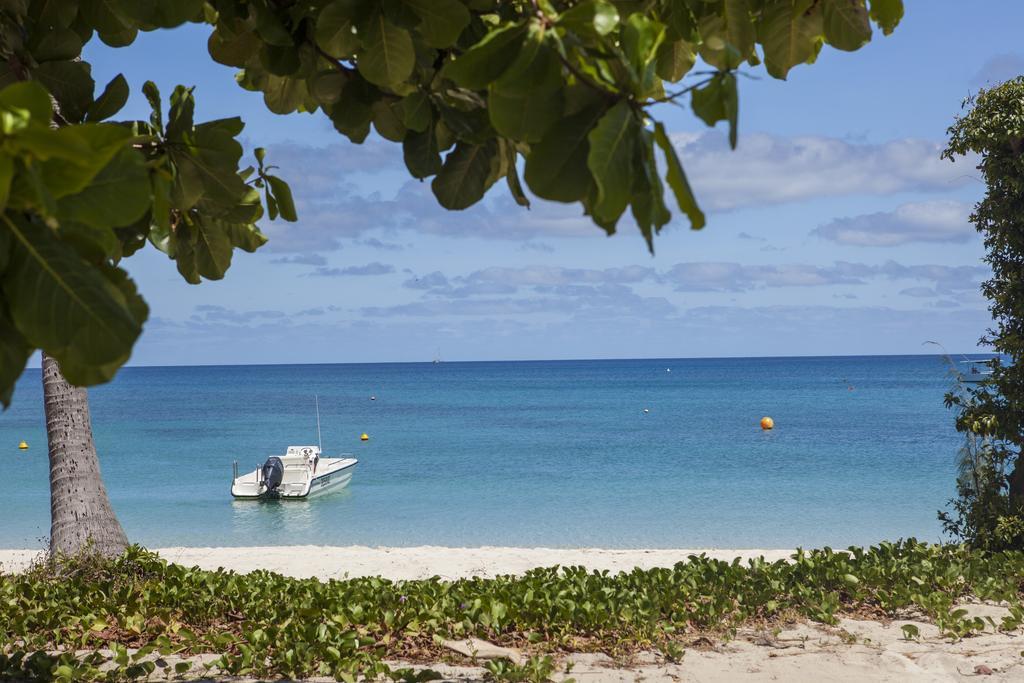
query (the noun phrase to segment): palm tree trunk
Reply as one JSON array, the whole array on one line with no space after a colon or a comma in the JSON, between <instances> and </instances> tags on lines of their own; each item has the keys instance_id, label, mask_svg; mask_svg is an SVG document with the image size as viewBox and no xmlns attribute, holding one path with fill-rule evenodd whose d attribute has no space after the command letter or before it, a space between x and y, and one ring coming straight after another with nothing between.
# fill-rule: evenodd
<instances>
[{"instance_id":1,"label":"palm tree trunk","mask_svg":"<svg viewBox=\"0 0 1024 683\"><path fill-rule=\"evenodd\" d=\"M50 556L73 555L87 550L106 556L117 556L127 548L127 538L110 504L102 479L92 434L87 392L84 388L70 385L63 376L56 360L43 353L42 359L44 399L49 452L51 511Z\"/></svg>"}]
</instances>

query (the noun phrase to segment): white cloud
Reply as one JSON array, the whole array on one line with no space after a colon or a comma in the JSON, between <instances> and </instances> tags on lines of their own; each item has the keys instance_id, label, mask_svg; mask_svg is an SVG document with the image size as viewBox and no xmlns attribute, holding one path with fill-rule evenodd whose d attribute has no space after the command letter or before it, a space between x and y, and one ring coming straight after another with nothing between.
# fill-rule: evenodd
<instances>
[{"instance_id":1,"label":"white cloud","mask_svg":"<svg viewBox=\"0 0 1024 683\"><path fill-rule=\"evenodd\" d=\"M373 276L394 273L396 269L391 265L378 262L373 262L368 264L359 266L350 266L341 268L333 267L320 267L308 274L312 276L334 277L357 276Z\"/></svg>"},{"instance_id":2,"label":"white cloud","mask_svg":"<svg viewBox=\"0 0 1024 683\"><path fill-rule=\"evenodd\" d=\"M750 206L786 203L818 197L863 194L888 194L906 191L946 191L966 183L962 165L940 160L941 144L932 141L906 138L879 144L856 144L835 138L816 136L783 137L760 133L742 135L737 150L730 150L723 134L711 131L699 134L675 134L673 138L699 201L707 209L727 210Z\"/></svg>"},{"instance_id":3,"label":"white cloud","mask_svg":"<svg viewBox=\"0 0 1024 683\"><path fill-rule=\"evenodd\" d=\"M368 146L332 145L322 150L300 145L283 145L271 150L283 176L293 185L299 216L298 224L266 223L264 227L271 240L267 250L282 252L322 252L340 248L344 242L376 240L403 231L451 237L527 242L535 238L595 236L603 233L575 206L534 199L530 210L519 207L512 200L502 182L495 185L484 200L464 211L446 211L437 204L428 183L409 180L395 190L368 194L353 183L351 174L363 171L388 177L405 175L397 145L378 143ZM857 194L886 194L908 191L932 192L947 191L968 182L962 162L955 165L939 159L940 143L916 139L902 139L879 144L859 144L835 138L816 136L784 137L758 133L742 135L739 148L732 152L721 132L710 131L698 134L678 134L673 136L701 206L710 212L799 201L820 197ZM633 219L626 215L619 229L632 230Z\"/></svg>"},{"instance_id":4,"label":"white cloud","mask_svg":"<svg viewBox=\"0 0 1024 683\"><path fill-rule=\"evenodd\" d=\"M914 242L965 242L978 235L969 221L970 206L964 203L946 200L937 200L904 204L892 211L838 218L816 229L812 233L829 240L846 245L874 247L888 247Z\"/></svg>"}]
</instances>

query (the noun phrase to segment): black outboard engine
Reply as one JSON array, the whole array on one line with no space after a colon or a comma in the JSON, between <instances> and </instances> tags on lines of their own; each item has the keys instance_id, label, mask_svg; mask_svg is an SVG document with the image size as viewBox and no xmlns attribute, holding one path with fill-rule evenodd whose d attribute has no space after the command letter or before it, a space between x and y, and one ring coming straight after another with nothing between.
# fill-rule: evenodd
<instances>
[{"instance_id":1,"label":"black outboard engine","mask_svg":"<svg viewBox=\"0 0 1024 683\"><path fill-rule=\"evenodd\" d=\"M280 458L275 456L270 456L261 468L262 479L266 486L266 493L275 493L282 482L284 473L284 465Z\"/></svg>"}]
</instances>

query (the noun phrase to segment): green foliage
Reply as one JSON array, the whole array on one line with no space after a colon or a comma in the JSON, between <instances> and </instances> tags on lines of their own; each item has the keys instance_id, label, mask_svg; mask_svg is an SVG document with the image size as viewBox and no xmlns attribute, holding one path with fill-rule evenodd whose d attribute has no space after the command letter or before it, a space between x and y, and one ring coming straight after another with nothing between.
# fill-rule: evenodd
<instances>
[{"instance_id":1,"label":"green foliage","mask_svg":"<svg viewBox=\"0 0 1024 683\"><path fill-rule=\"evenodd\" d=\"M261 156L254 176L240 168L242 122L237 118L195 123L192 91L179 86L171 96L166 122L155 86L143 86L154 112L148 121L108 123L128 100L129 84L119 75L99 92L80 51L94 36L111 47L127 45L142 31L171 28L186 22L205 22L213 28L207 47L214 61L238 68L238 85L262 93L267 108L276 113L322 111L341 134L360 144L372 129L401 146L411 175L428 180L441 206L459 211L475 204L502 178L518 205L530 205L518 171L533 195L576 204L609 234L629 209L649 245L671 218L659 169L693 229L705 222L669 136L652 115L654 105L691 99L693 111L710 126L725 120L733 147L737 144L739 104L736 73L744 62L782 79L796 64L813 61L824 44L855 50L871 38L871 20L890 33L902 15L902 0L510 0L315 0L300 3L265 0L160 0L20 0L5 4L0 15L0 83L3 121L0 137L0 329L5 332L0 348L0 401L6 406L28 354L41 348L55 357L71 383L92 384L108 380L127 359L146 319L146 307L119 262L149 243L172 258L181 276L191 283L223 277L236 247L252 251L266 240L255 225L262 215L295 221L295 203L285 181L268 174ZM63 317L46 319L39 304L45 297ZM698 54L714 71L692 73Z\"/></svg>"},{"instance_id":2,"label":"green foliage","mask_svg":"<svg viewBox=\"0 0 1024 683\"><path fill-rule=\"evenodd\" d=\"M903 14L900 0L895 0L781 0L647 0L643 2L578 1L408 0L378 3L367 0L339 0L298 4L255 1L246 6L230 0L213 0L211 50L215 60L240 68L239 83L263 93L272 111L324 111L342 134L360 143L373 125L384 138L402 143L407 165L415 178L439 177L431 185L442 207L461 210L478 202L492 185L504 176L518 203L527 204L514 174L525 159L525 183L536 196L578 204L605 230L612 233L625 210L631 209L648 241L672 218L660 195L651 142L653 105L693 95L694 110L710 125L725 119L735 146L738 110L735 72L744 63L759 65L761 48L770 74L783 79L793 66L813 60L825 43L847 51L859 48L871 38L871 19L889 33ZM703 226L703 215L682 183L670 183L693 227ZM400 99L402 125L381 121ZM690 74L698 53L716 72ZM670 89L689 75L699 79L691 85ZM603 149L589 148L599 138Z\"/></svg>"},{"instance_id":3,"label":"green foliage","mask_svg":"<svg viewBox=\"0 0 1024 683\"><path fill-rule=\"evenodd\" d=\"M264 189L270 216L295 221L295 208L288 186L261 165L251 183L245 181L251 172L240 170L242 121L235 119L195 123L192 91L179 86L172 95L164 122L160 95L150 82L143 89L154 111L148 121L109 122L127 102L130 84L119 74L96 95L88 63L75 60L92 33L114 47L131 42L138 30L165 28L203 17L203 2L147 3L112 0L78 3L65 0L6 4L0 23L0 201L0 404L9 405L14 383L32 352L40 348L57 359L66 378L79 386L104 382L126 361L148 315L148 308L120 262L149 243L168 255L188 282L223 277L235 247L252 251L266 241L256 225L263 213L258 189Z\"/></svg>"},{"instance_id":4,"label":"green foliage","mask_svg":"<svg viewBox=\"0 0 1024 683\"><path fill-rule=\"evenodd\" d=\"M516 664L507 659L501 659L491 660L485 663L485 668L488 673L487 679L502 683L545 683L550 680L556 668L556 664L551 656L531 656L524 664ZM572 679L566 679L571 683Z\"/></svg>"},{"instance_id":5,"label":"green foliage","mask_svg":"<svg viewBox=\"0 0 1024 683\"><path fill-rule=\"evenodd\" d=\"M376 578L345 580L290 579L263 570L244 575L170 565L135 547L114 562L93 558L58 560L21 575L0 575L0 677L91 680L109 676L98 667L112 666L111 679L143 676L148 655L215 653L215 673L264 678L299 678L322 674L346 681L386 675L397 681L427 681L434 674L388 669L383 660L438 659L440 639L475 637L528 649L531 658L519 666L503 660L488 665L490 676L501 681L544 681L552 676L555 666L546 653L579 650L626 653L655 648L677 661L688 641L704 637L728 637L744 624L770 624L796 613L831 624L842 614L867 610L892 617L911 609L927 614L948 638L960 638L991 626L1012 633L1021 627L1024 552L985 553L954 546L930 546L911 540L864 549L799 551L788 561L723 562L698 555L671 567L614 574L577 567L535 569L522 576L488 579L393 581ZM970 617L955 603L966 596L1007 602L1011 612L998 624Z\"/></svg>"},{"instance_id":6,"label":"green foliage","mask_svg":"<svg viewBox=\"0 0 1024 683\"><path fill-rule=\"evenodd\" d=\"M980 155L979 168L986 182L986 195L975 207L971 220L984 238L987 263L991 266L993 277L981 285L995 324L980 341L1001 355L992 365L992 377L973 389L957 389L946 396L947 405L957 408L957 429L965 434L964 466L958 485L959 498L952 502L956 516L943 515L948 532L978 547L1024 549L1024 460L1020 457L1024 442L1024 246L1024 77L1019 77L965 100L966 114L958 118L949 131L950 140L943 156L951 160L969 153Z\"/></svg>"}]
</instances>

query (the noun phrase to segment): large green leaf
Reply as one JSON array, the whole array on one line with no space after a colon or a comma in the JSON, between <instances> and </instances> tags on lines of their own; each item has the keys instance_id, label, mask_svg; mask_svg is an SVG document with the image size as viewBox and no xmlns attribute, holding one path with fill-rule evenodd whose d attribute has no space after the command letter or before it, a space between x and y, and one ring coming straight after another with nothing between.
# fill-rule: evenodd
<instances>
[{"instance_id":1,"label":"large green leaf","mask_svg":"<svg viewBox=\"0 0 1024 683\"><path fill-rule=\"evenodd\" d=\"M654 134L643 129L637 149L638 154L637 169L631 201L632 214L648 246L649 251L653 254L654 250L653 236L671 219L671 215L664 202L664 189L658 174L654 151Z\"/></svg>"},{"instance_id":2,"label":"large green leaf","mask_svg":"<svg viewBox=\"0 0 1024 683\"><path fill-rule=\"evenodd\" d=\"M401 105L403 122L408 129L423 132L430 126L433 120L433 114L429 96L423 92L418 90L403 98Z\"/></svg>"},{"instance_id":3,"label":"large green leaf","mask_svg":"<svg viewBox=\"0 0 1024 683\"><path fill-rule=\"evenodd\" d=\"M119 11L122 15L136 21L147 29L160 28L173 28L191 20L201 19L203 7L205 0L185 0L159 1L117 0Z\"/></svg>"},{"instance_id":4,"label":"large green leaf","mask_svg":"<svg viewBox=\"0 0 1024 683\"><path fill-rule=\"evenodd\" d=\"M197 225L197 238L194 246L196 267L200 275L208 279L217 280L223 277L230 265L233 251L233 246L225 226L216 221L208 220L202 220Z\"/></svg>"},{"instance_id":5,"label":"large green leaf","mask_svg":"<svg viewBox=\"0 0 1024 683\"><path fill-rule=\"evenodd\" d=\"M41 64L33 73L34 77L47 88L57 101L60 113L64 120L73 123L81 122L92 101L95 84L91 76L91 69L88 63L79 61L53 61Z\"/></svg>"},{"instance_id":6,"label":"large green leaf","mask_svg":"<svg viewBox=\"0 0 1024 683\"><path fill-rule=\"evenodd\" d=\"M35 20L45 31L57 27L67 28L73 23L79 9L77 0L37 0L30 3L28 9L29 16Z\"/></svg>"},{"instance_id":7,"label":"large green leaf","mask_svg":"<svg viewBox=\"0 0 1024 683\"><path fill-rule=\"evenodd\" d=\"M15 326L29 343L42 349L57 359L65 376L73 384L86 385L107 381L127 358L141 330L141 322L135 317L123 293L96 268L82 260L73 249L56 238L48 228L25 221L15 223L5 216L3 220L14 236L11 263L3 277L2 288Z\"/></svg>"},{"instance_id":8,"label":"large green leaf","mask_svg":"<svg viewBox=\"0 0 1024 683\"><path fill-rule=\"evenodd\" d=\"M56 27L41 34L35 34L38 38L30 47L31 54L36 61L43 62L57 60L68 60L73 59L80 55L83 46L83 42L80 36L69 28Z\"/></svg>"},{"instance_id":9,"label":"large green leaf","mask_svg":"<svg viewBox=\"0 0 1024 683\"><path fill-rule=\"evenodd\" d=\"M439 172L442 166L436 132L436 126L430 124L425 131L420 132L410 131L403 142L403 157L408 170L413 177L423 179L434 175Z\"/></svg>"},{"instance_id":10,"label":"large green leaf","mask_svg":"<svg viewBox=\"0 0 1024 683\"><path fill-rule=\"evenodd\" d=\"M236 117L203 123L195 126L192 136L192 142L187 148L171 150L179 171L177 193L180 209L191 207L189 200L202 201L204 209L212 216L219 216L234 208L250 189L237 174L238 164L244 150L235 138L242 130L242 121Z\"/></svg>"},{"instance_id":11,"label":"large green leaf","mask_svg":"<svg viewBox=\"0 0 1024 683\"><path fill-rule=\"evenodd\" d=\"M453 61L446 64L442 70L442 75L463 87L474 90L482 89L502 75L517 57L527 32L527 26L522 24L511 24L504 27L490 31L483 39Z\"/></svg>"},{"instance_id":12,"label":"large green leaf","mask_svg":"<svg viewBox=\"0 0 1024 683\"><path fill-rule=\"evenodd\" d=\"M264 103L270 111L276 114L287 114L302 109L309 111L315 110L315 100L311 98L306 81L298 78L277 76L267 73L260 81L260 89L264 95ZM314 106L308 106L312 100Z\"/></svg>"},{"instance_id":13,"label":"large green leaf","mask_svg":"<svg viewBox=\"0 0 1024 683\"><path fill-rule=\"evenodd\" d=\"M257 55L262 42L255 33L244 30L235 32L225 29L221 24L209 36L207 44L209 54L216 62L230 66L245 67Z\"/></svg>"},{"instance_id":14,"label":"large green leaf","mask_svg":"<svg viewBox=\"0 0 1024 683\"><path fill-rule=\"evenodd\" d=\"M585 0L560 14L557 24L578 33L605 36L618 28L620 17L618 10L614 5L606 0Z\"/></svg>"},{"instance_id":15,"label":"large green leaf","mask_svg":"<svg viewBox=\"0 0 1024 683\"><path fill-rule=\"evenodd\" d=\"M115 259L121 256L121 243L115 230L107 226L97 226L78 222L62 217L57 233L61 239L74 247L81 256L91 263L99 263L111 259Z\"/></svg>"},{"instance_id":16,"label":"large green leaf","mask_svg":"<svg viewBox=\"0 0 1024 683\"><path fill-rule=\"evenodd\" d=\"M379 10L367 23L366 32L362 36L362 47L358 55L357 64L359 71L369 82L386 87L394 87L403 82L411 75L415 61L415 55L411 37L407 31L392 24Z\"/></svg>"},{"instance_id":17,"label":"large green leaf","mask_svg":"<svg viewBox=\"0 0 1024 683\"><path fill-rule=\"evenodd\" d=\"M903 16L904 8L902 0L871 0L870 5L870 17L882 30L885 35L890 35L899 23Z\"/></svg>"},{"instance_id":18,"label":"large green leaf","mask_svg":"<svg viewBox=\"0 0 1024 683\"><path fill-rule=\"evenodd\" d=\"M135 2L112 0L82 0L79 10L84 21L90 26L94 28L102 41L112 47L122 47L130 44L134 41L138 30L133 21L123 11L136 5L151 5L180 4L177 0L173 3Z\"/></svg>"},{"instance_id":19,"label":"large green leaf","mask_svg":"<svg viewBox=\"0 0 1024 683\"><path fill-rule=\"evenodd\" d=\"M360 43L359 37L354 30L353 11L354 2L350 0L336 0L326 6L317 17L315 32L315 39L318 46L331 56L337 58L344 58L353 54L358 50Z\"/></svg>"},{"instance_id":20,"label":"large green leaf","mask_svg":"<svg viewBox=\"0 0 1024 683\"><path fill-rule=\"evenodd\" d=\"M250 224L228 223L223 225L232 245L250 253L254 252L268 241L267 237L254 225Z\"/></svg>"},{"instance_id":21,"label":"large green leaf","mask_svg":"<svg viewBox=\"0 0 1024 683\"><path fill-rule=\"evenodd\" d=\"M278 177L270 175L266 177L269 188L278 207L282 218L287 221L294 222L297 220L297 214L291 190L289 186L285 181Z\"/></svg>"},{"instance_id":22,"label":"large green leaf","mask_svg":"<svg viewBox=\"0 0 1024 683\"><path fill-rule=\"evenodd\" d=\"M395 142L400 142L404 140L407 131L403 119L401 100L391 97L378 99L371 107L373 115L373 124L378 134L385 139Z\"/></svg>"},{"instance_id":23,"label":"large green leaf","mask_svg":"<svg viewBox=\"0 0 1024 683\"><path fill-rule=\"evenodd\" d=\"M15 162L12 156L4 154L0 156L0 213L6 209L10 193L12 181L14 176ZM0 241L0 273L3 270L6 258L5 243Z\"/></svg>"},{"instance_id":24,"label":"large green leaf","mask_svg":"<svg viewBox=\"0 0 1024 683\"><path fill-rule=\"evenodd\" d=\"M665 131L663 124L659 122L655 124L655 141L662 150L665 156L667 168L666 180L673 192L680 208L689 217L691 228L697 230L703 228L705 224L705 216L698 206L675 149Z\"/></svg>"},{"instance_id":25,"label":"large green leaf","mask_svg":"<svg viewBox=\"0 0 1024 683\"><path fill-rule=\"evenodd\" d=\"M86 121L93 122L102 121L114 115L124 107L129 97L129 88L126 80L122 74L118 74L115 78L110 81L101 94L89 107L85 117Z\"/></svg>"},{"instance_id":26,"label":"large green leaf","mask_svg":"<svg viewBox=\"0 0 1024 683\"><path fill-rule=\"evenodd\" d=\"M607 111L589 134L588 167L596 184L597 193L593 213L596 218L606 223L614 223L628 205L631 192L635 151L641 129L639 121L628 101L623 100Z\"/></svg>"},{"instance_id":27,"label":"large green leaf","mask_svg":"<svg viewBox=\"0 0 1024 683\"><path fill-rule=\"evenodd\" d=\"M663 42L659 47L656 59L656 72L659 77L670 82L677 82L687 74L694 65L696 57L692 44L682 39L669 42Z\"/></svg>"},{"instance_id":28,"label":"large green leaf","mask_svg":"<svg viewBox=\"0 0 1024 683\"><path fill-rule=\"evenodd\" d=\"M446 209L455 210L465 209L479 201L493 182L491 171L498 154L498 145L496 141L490 140L481 144L457 143L453 151L448 154L440 171L432 182L432 189L440 204Z\"/></svg>"},{"instance_id":29,"label":"large green leaf","mask_svg":"<svg viewBox=\"0 0 1024 683\"><path fill-rule=\"evenodd\" d=\"M867 8L864 0L824 0L824 8L823 17L825 37L829 44L838 49L850 51L857 50L869 41L872 33Z\"/></svg>"},{"instance_id":30,"label":"large green leaf","mask_svg":"<svg viewBox=\"0 0 1024 683\"><path fill-rule=\"evenodd\" d=\"M750 10L749 0L724 0L722 7L722 15L725 23L727 41L738 51L740 59L746 59L754 49L755 32Z\"/></svg>"},{"instance_id":31,"label":"large green leaf","mask_svg":"<svg viewBox=\"0 0 1024 683\"><path fill-rule=\"evenodd\" d=\"M43 153L38 145L30 148L46 160L39 164L43 181L55 199L82 191L116 154L127 148L131 130L125 127L111 124L81 124L43 132L33 138L33 142L38 143L42 140L51 138L59 143L59 150L48 150L56 153Z\"/></svg>"},{"instance_id":32,"label":"large green leaf","mask_svg":"<svg viewBox=\"0 0 1024 683\"><path fill-rule=\"evenodd\" d=\"M524 177L532 192L542 198L565 202L577 201L585 197L593 180L587 164L589 149L588 135L604 113L604 106L591 106L561 121L552 128L539 143L532 145L526 157Z\"/></svg>"},{"instance_id":33,"label":"large green leaf","mask_svg":"<svg viewBox=\"0 0 1024 683\"><path fill-rule=\"evenodd\" d=\"M461 33L470 22L470 14L464 4L458 0L404 0L404 4L410 7L420 20L417 29L426 45L436 48L446 48L455 43Z\"/></svg>"},{"instance_id":34,"label":"large green leaf","mask_svg":"<svg viewBox=\"0 0 1024 683\"><path fill-rule=\"evenodd\" d=\"M488 87L488 109L490 120L495 130L505 137L519 141L538 142L551 126L562 117L563 87L561 76L561 66L556 51L546 43L543 28L530 31L516 59L500 77Z\"/></svg>"},{"instance_id":35,"label":"large green leaf","mask_svg":"<svg viewBox=\"0 0 1024 683\"><path fill-rule=\"evenodd\" d=\"M83 190L58 200L58 217L76 221L100 228L112 228L131 224L147 212L151 206L150 181L143 156L135 150L123 148L92 180Z\"/></svg>"},{"instance_id":36,"label":"large green leaf","mask_svg":"<svg viewBox=\"0 0 1024 683\"><path fill-rule=\"evenodd\" d=\"M758 28L765 55L765 65L769 73L776 78L785 79L790 69L795 65L813 60L818 52L823 31L821 5L813 0L794 0L790 2L777 2L767 5Z\"/></svg>"},{"instance_id":37,"label":"large green leaf","mask_svg":"<svg viewBox=\"0 0 1024 683\"><path fill-rule=\"evenodd\" d=\"M2 300L0 300L0 403L6 408L10 405L15 383L25 367L34 349L14 326L13 322L7 318Z\"/></svg>"},{"instance_id":38,"label":"large green leaf","mask_svg":"<svg viewBox=\"0 0 1024 683\"><path fill-rule=\"evenodd\" d=\"M708 125L713 127L719 120L725 120L729 122L729 138L731 147L735 149L737 143L738 129L738 93L736 79L734 74L729 72L717 74L706 86L696 89L692 92L692 106L694 113Z\"/></svg>"},{"instance_id":39,"label":"large green leaf","mask_svg":"<svg viewBox=\"0 0 1024 683\"><path fill-rule=\"evenodd\" d=\"M33 82L19 82L0 89L0 110L13 111L19 109L26 110L29 114L31 119L48 126L52 115L52 104L48 93L40 84Z\"/></svg>"}]
</instances>

